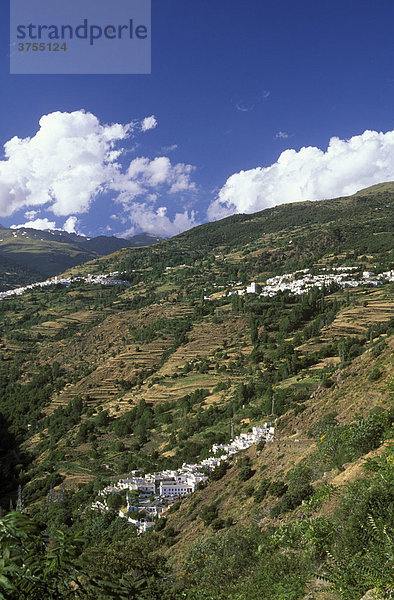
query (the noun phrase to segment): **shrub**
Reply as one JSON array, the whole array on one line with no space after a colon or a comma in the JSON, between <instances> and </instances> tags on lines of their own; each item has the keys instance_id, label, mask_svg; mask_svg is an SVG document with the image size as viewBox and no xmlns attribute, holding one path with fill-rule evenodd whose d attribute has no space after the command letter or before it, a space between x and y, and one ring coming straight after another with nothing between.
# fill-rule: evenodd
<instances>
[{"instance_id":1,"label":"shrub","mask_svg":"<svg viewBox=\"0 0 394 600\"><path fill-rule=\"evenodd\" d=\"M350 425L348 436L348 444L356 455L365 454L379 446L385 429L384 421L384 416L372 415L365 419L360 419L357 423Z\"/></svg>"},{"instance_id":2,"label":"shrub","mask_svg":"<svg viewBox=\"0 0 394 600\"><path fill-rule=\"evenodd\" d=\"M282 481L273 481L269 486L268 491L270 494L275 496L280 497L284 495L288 488L288 486Z\"/></svg>"},{"instance_id":3,"label":"shrub","mask_svg":"<svg viewBox=\"0 0 394 600\"><path fill-rule=\"evenodd\" d=\"M298 484L300 485L295 485L288 489L279 501L271 510L271 516L276 517L279 515L293 510L302 503L303 500L310 498L313 493L313 487L309 484Z\"/></svg>"},{"instance_id":4,"label":"shrub","mask_svg":"<svg viewBox=\"0 0 394 600\"><path fill-rule=\"evenodd\" d=\"M387 346L386 342L383 340L382 340L375 345L372 350L372 354L373 358L377 358L381 353Z\"/></svg>"},{"instance_id":5,"label":"shrub","mask_svg":"<svg viewBox=\"0 0 394 600\"><path fill-rule=\"evenodd\" d=\"M369 372L368 376L368 380L372 382L377 381L382 375L382 373L380 369L376 366Z\"/></svg>"},{"instance_id":6,"label":"shrub","mask_svg":"<svg viewBox=\"0 0 394 600\"><path fill-rule=\"evenodd\" d=\"M254 475L255 471L248 465L243 465L240 470L239 473L239 480L244 482L251 478Z\"/></svg>"},{"instance_id":7,"label":"shrub","mask_svg":"<svg viewBox=\"0 0 394 600\"><path fill-rule=\"evenodd\" d=\"M230 466L228 462L226 461L222 461L216 468L210 472L209 477L209 479L213 481L217 481L221 479L226 473Z\"/></svg>"},{"instance_id":8,"label":"shrub","mask_svg":"<svg viewBox=\"0 0 394 600\"><path fill-rule=\"evenodd\" d=\"M218 510L216 505L215 504L211 504L211 505L204 506L201 510L199 514L200 517L203 521L205 526L209 526L214 520L218 518Z\"/></svg>"},{"instance_id":9,"label":"shrub","mask_svg":"<svg viewBox=\"0 0 394 600\"><path fill-rule=\"evenodd\" d=\"M254 493L254 488L253 484L250 484L244 487L244 492L246 496L247 497L251 497Z\"/></svg>"},{"instance_id":10,"label":"shrub","mask_svg":"<svg viewBox=\"0 0 394 600\"><path fill-rule=\"evenodd\" d=\"M211 524L213 529L216 531L217 531L224 528L225 526L225 522L223 519L219 518L215 518L212 522Z\"/></svg>"},{"instance_id":11,"label":"shrub","mask_svg":"<svg viewBox=\"0 0 394 600\"><path fill-rule=\"evenodd\" d=\"M260 502L264 499L271 484L271 481L268 479L263 479L255 490L253 496L256 502Z\"/></svg>"}]
</instances>

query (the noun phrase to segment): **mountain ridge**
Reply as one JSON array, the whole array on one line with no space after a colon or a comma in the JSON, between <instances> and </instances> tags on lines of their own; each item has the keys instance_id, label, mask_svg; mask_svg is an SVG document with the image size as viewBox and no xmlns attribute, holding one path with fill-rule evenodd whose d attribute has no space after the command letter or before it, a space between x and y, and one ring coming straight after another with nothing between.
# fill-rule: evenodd
<instances>
[{"instance_id":1,"label":"mountain ridge","mask_svg":"<svg viewBox=\"0 0 394 600\"><path fill-rule=\"evenodd\" d=\"M144 233L139 234L128 239L111 236L99 236L91 238L72 233L62 231L40 230L28 228L9 229L2 227L0 237L0 259L9 266L0 267L0 287L1 291L59 274L66 269L126 247L138 247L157 243L161 238Z\"/></svg>"}]
</instances>

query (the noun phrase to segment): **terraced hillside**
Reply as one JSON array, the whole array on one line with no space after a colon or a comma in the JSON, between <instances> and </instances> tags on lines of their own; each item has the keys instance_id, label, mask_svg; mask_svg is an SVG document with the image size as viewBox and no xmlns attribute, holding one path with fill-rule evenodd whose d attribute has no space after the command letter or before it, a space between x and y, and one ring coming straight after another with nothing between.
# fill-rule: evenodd
<instances>
[{"instance_id":1,"label":"terraced hillside","mask_svg":"<svg viewBox=\"0 0 394 600\"><path fill-rule=\"evenodd\" d=\"M261 586L272 585L275 600L312 597L321 600L336 599L312 573L323 569L326 550L338 551L332 532L346 500L348 482L362 480L360 489L368 485L362 466L368 456L385 460L391 428L394 291L391 276L374 277L393 268L390 231L394 189L388 185L344 199L279 207L253 215L240 215L201 227L148 248L126 249L73 269L69 274L120 272L130 286L91 285L82 281L34 289L0 302L0 426L10 442L0 449L3 506L16 499L18 484L23 487L24 500L32 514L63 527L66 512L68 527L94 528L85 508L103 486L134 471L149 472L195 462L209 456L212 443L221 443L266 421L275 423L275 441L251 449L213 475L208 486L174 506L151 534L168 558L181 588L191 590L188 598L257 599ZM279 289L272 297L244 290L253 281L264 286L266 278L285 273L317 274L351 266L355 285L344 287L335 281L311 288L299 295ZM282 563L273 562L282 574L290 572L284 591L263 579L262 571L270 574L264 544ZM218 556L229 556L228 582L215 575L225 568ZM231 546L245 562L231 571ZM122 536L123 526L113 517L117 533L106 544ZM54 494L64 505L52 506ZM223 584L223 596L212 595ZM304 529L312 518L314 530ZM320 540L310 545L308 535ZM206 581L201 591L197 581ZM383 477L383 465L376 470Z\"/></svg>"}]
</instances>

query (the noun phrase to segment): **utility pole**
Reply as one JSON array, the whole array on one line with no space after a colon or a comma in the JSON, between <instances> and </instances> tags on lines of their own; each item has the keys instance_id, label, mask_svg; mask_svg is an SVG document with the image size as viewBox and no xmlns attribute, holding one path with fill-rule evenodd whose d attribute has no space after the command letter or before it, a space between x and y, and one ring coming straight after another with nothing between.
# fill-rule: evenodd
<instances>
[{"instance_id":1,"label":"utility pole","mask_svg":"<svg viewBox=\"0 0 394 600\"><path fill-rule=\"evenodd\" d=\"M232 418L231 420L231 440L235 439L234 438L234 422Z\"/></svg>"}]
</instances>

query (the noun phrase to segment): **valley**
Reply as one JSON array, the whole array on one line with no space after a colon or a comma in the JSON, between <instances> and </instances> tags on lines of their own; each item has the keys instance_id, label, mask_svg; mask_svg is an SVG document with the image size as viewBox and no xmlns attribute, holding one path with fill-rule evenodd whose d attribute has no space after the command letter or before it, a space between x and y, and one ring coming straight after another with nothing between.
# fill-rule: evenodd
<instances>
[{"instance_id":1,"label":"valley","mask_svg":"<svg viewBox=\"0 0 394 600\"><path fill-rule=\"evenodd\" d=\"M280 206L250 215L239 215L201 226L149 247L125 249L71 268L52 280L2 293L0 304L0 422L7 444L0 447L1 501L4 510L23 496L23 516L29 515L54 540L59 529L71 536L82 531L85 541L80 544L83 578L91 574L120 588L111 596L101 590L99 598L134 597L133 587L140 576L149 598L225 599L338 600L340 586L347 586L349 600L360 600L369 589L387 590L387 562L376 550L391 526L393 347L394 302L392 224L393 184L384 184L345 198ZM147 517L148 499L139 496L135 478L149 480L161 471L172 491L183 465L204 465L201 480L186 493L171 493L164 515ZM235 453L226 453L214 470L208 466L233 438L245 440L268 421L274 428L273 440L257 439ZM125 565L139 557L151 565L143 573L130 566L126 580L116 581L116 561ZM139 507L148 531L138 538L133 522L140 523ZM337 583L339 562L349 579ZM128 497L116 483L129 480ZM373 576L364 566L373 559ZM366 538L371 516L374 526Z\"/></svg>"}]
</instances>

